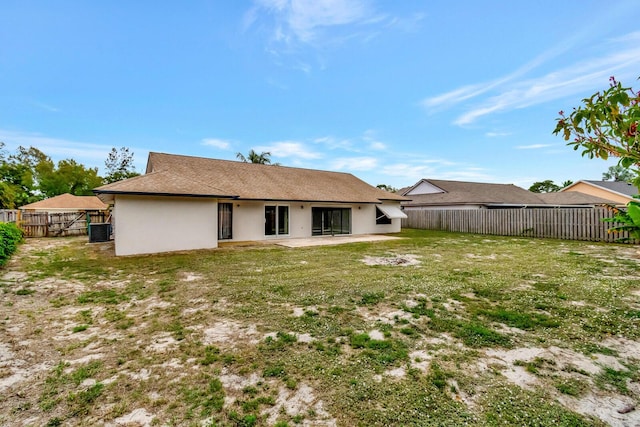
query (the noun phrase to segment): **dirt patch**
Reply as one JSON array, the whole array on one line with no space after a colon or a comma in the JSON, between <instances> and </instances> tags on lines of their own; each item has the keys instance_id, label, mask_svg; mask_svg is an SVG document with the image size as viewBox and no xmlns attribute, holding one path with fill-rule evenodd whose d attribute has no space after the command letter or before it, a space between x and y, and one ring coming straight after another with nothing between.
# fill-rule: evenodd
<instances>
[{"instance_id":1,"label":"dirt patch","mask_svg":"<svg viewBox=\"0 0 640 427\"><path fill-rule=\"evenodd\" d=\"M362 261L367 265L373 266L377 265L386 266L412 266L420 264L419 256L410 254L403 255L394 255L383 257L377 257L365 256Z\"/></svg>"},{"instance_id":2,"label":"dirt patch","mask_svg":"<svg viewBox=\"0 0 640 427\"><path fill-rule=\"evenodd\" d=\"M314 393L312 388L305 384L300 384L296 390L290 390L284 387L279 388L278 395L275 405L263 411L262 414L267 415L267 423L271 425L275 424L280 413L284 413L290 416L302 415L307 414L311 409L316 415L315 420L304 420L303 426L323 426L332 427L337 425L335 420L324 408L324 403L315 397Z\"/></svg>"},{"instance_id":3,"label":"dirt patch","mask_svg":"<svg viewBox=\"0 0 640 427\"><path fill-rule=\"evenodd\" d=\"M138 408L127 414L122 416L115 419L113 424L104 424L107 426L130 426L149 427L153 425L154 415L150 414L146 409L142 408Z\"/></svg>"},{"instance_id":4,"label":"dirt patch","mask_svg":"<svg viewBox=\"0 0 640 427\"><path fill-rule=\"evenodd\" d=\"M203 343L220 345L226 347L236 347L243 342L251 344L257 344L259 341L256 325L246 325L230 320L221 320L212 327L203 330Z\"/></svg>"}]
</instances>

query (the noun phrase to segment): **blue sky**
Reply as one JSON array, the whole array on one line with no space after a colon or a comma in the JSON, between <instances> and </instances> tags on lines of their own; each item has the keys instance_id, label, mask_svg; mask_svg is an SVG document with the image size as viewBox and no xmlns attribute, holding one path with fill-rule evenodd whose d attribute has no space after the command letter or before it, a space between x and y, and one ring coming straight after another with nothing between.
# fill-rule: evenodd
<instances>
[{"instance_id":1,"label":"blue sky","mask_svg":"<svg viewBox=\"0 0 640 427\"><path fill-rule=\"evenodd\" d=\"M640 6L636 0L505 1L273 0L194 0L186 2L130 1L53 1L4 0L0 5L0 138L11 152L19 145L37 147L56 160L71 157L88 166L101 168L111 147L129 146L135 154L137 170L143 172L149 150L234 160L237 152L271 151L273 160L283 165L349 172L374 185L408 186L423 178L512 183L526 188L537 180L599 179L611 163L583 158L552 133L559 110L570 111L581 99L607 87L610 75L638 89L640 72Z\"/></svg>"}]
</instances>

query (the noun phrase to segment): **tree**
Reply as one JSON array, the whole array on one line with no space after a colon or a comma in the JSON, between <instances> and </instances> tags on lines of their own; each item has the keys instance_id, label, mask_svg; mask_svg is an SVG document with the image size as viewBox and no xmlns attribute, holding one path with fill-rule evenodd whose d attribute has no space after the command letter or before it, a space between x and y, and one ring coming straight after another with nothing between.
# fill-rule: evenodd
<instances>
[{"instance_id":1,"label":"tree","mask_svg":"<svg viewBox=\"0 0 640 427\"><path fill-rule=\"evenodd\" d=\"M618 165L623 168L631 168L636 175L633 182L636 186L640 186L640 99L640 93L629 87L624 87L614 77L610 77L610 87L602 92L597 92L589 98L582 99L584 105L577 108L567 117L563 111L559 112L554 134L561 133L566 141L573 139L568 145L572 145L575 150L583 148L582 155L591 158L598 157L606 160L610 156L619 158ZM615 217L606 220L612 222L623 222L625 226L610 228L611 232L627 231L633 238L640 238L640 204L637 200L627 203L627 211L614 209Z\"/></svg>"},{"instance_id":2,"label":"tree","mask_svg":"<svg viewBox=\"0 0 640 427\"><path fill-rule=\"evenodd\" d=\"M565 181L561 184L561 188L565 188L573 184L574 182L571 180L567 180Z\"/></svg>"},{"instance_id":3,"label":"tree","mask_svg":"<svg viewBox=\"0 0 640 427\"><path fill-rule=\"evenodd\" d=\"M544 180L546 181L535 182L528 190L535 193L544 193L557 192L562 188L557 185L551 180Z\"/></svg>"},{"instance_id":4,"label":"tree","mask_svg":"<svg viewBox=\"0 0 640 427\"><path fill-rule=\"evenodd\" d=\"M45 153L34 147L25 148L20 145L14 154L7 156L4 150L4 144L0 142L0 208L14 208L49 197L67 193L78 195L92 195L92 189L102 184L102 179L98 174L98 168L88 168L72 159L61 160L56 164Z\"/></svg>"},{"instance_id":5,"label":"tree","mask_svg":"<svg viewBox=\"0 0 640 427\"><path fill-rule=\"evenodd\" d=\"M88 168L72 159L66 159L58 162L57 167L53 167L53 162L44 162L38 165L37 169L39 178L39 190L47 197L51 197L62 194L67 193L75 195L93 195L92 189L102 185L103 179L98 174L98 168Z\"/></svg>"},{"instance_id":6,"label":"tree","mask_svg":"<svg viewBox=\"0 0 640 427\"><path fill-rule=\"evenodd\" d=\"M567 143L576 150L583 148L582 155L591 158L599 158L606 159L610 156L619 158L618 164L624 168L634 167L636 185L640 184L640 178L638 174L640 166L640 93L629 87L624 87L614 77L610 77L610 88L582 100L583 106L574 109L570 116L565 116L564 111L559 112L554 134L561 134L566 141L573 140Z\"/></svg>"},{"instance_id":7,"label":"tree","mask_svg":"<svg viewBox=\"0 0 640 427\"><path fill-rule=\"evenodd\" d=\"M609 167L607 171L602 174L602 179L605 181L630 182L634 180L634 176L633 172L629 169L622 166L620 164Z\"/></svg>"},{"instance_id":8,"label":"tree","mask_svg":"<svg viewBox=\"0 0 640 427\"><path fill-rule=\"evenodd\" d=\"M134 160L134 153L130 151L128 147L121 147L119 151L115 148L112 148L105 161L105 165L107 174L104 178L104 183L111 183L140 175L135 171Z\"/></svg>"},{"instance_id":9,"label":"tree","mask_svg":"<svg viewBox=\"0 0 640 427\"><path fill-rule=\"evenodd\" d=\"M262 152L259 154L252 149L251 149L246 157L242 153L238 152L236 155L236 158L245 163L265 164L280 165L277 163L271 164L271 152Z\"/></svg>"},{"instance_id":10,"label":"tree","mask_svg":"<svg viewBox=\"0 0 640 427\"><path fill-rule=\"evenodd\" d=\"M29 151L20 146L16 155L7 155L4 149L4 143L0 142L0 208L11 209L39 200L41 198L37 193L33 167L33 162L26 163L22 160L31 160L27 156ZM35 155L35 150L30 153Z\"/></svg>"},{"instance_id":11,"label":"tree","mask_svg":"<svg viewBox=\"0 0 640 427\"><path fill-rule=\"evenodd\" d=\"M384 184L380 184L376 186L376 187L385 191L394 193L398 190L394 187L389 185Z\"/></svg>"}]
</instances>

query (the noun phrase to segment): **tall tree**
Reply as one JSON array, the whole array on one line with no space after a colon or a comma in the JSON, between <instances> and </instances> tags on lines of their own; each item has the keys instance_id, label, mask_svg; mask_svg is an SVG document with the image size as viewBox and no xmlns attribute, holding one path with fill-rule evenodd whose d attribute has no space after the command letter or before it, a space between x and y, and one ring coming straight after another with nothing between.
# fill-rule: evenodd
<instances>
[{"instance_id":1,"label":"tall tree","mask_svg":"<svg viewBox=\"0 0 640 427\"><path fill-rule=\"evenodd\" d=\"M34 174L33 161L23 162L31 159L26 157L29 151L20 146L16 155L8 155L4 149L4 143L0 143L0 207L5 208L12 209L38 200L42 197L38 194ZM30 153L35 154L35 150Z\"/></svg>"},{"instance_id":2,"label":"tall tree","mask_svg":"<svg viewBox=\"0 0 640 427\"><path fill-rule=\"evenodd\" d=\"M53 167L53 162L44 162L38 165L37 169L39 178L39 190L47 197L51 197L62 194L67 193L75 195L93 195L92 189L102 185L103 179L98 175L98 168L88 168L72 159L66 159L58 162L57 167Z\"/></svg>"},{"instance_id":3,"label":"tall tree","mask_svg":"<svg viewBox=\"0 0 640 427\"><path fill-rule=\"evenodd\" d=\"M385 191L386 191L394 193L398 190L394 187L386 184L378 184L376 187Z\"/></svg>"},{"instance_id":4,"label":"tall tree","mask_svg":"<svg viewBox=\"0 0 640 427\"><path fill-rule=\"evenodd\" d=\"M140 175L135 171L134 160L134 153L130 151L128 147L121 147L119 151L114 147L110 152L105 162L106 171L106 175L104 178L104 183L110 183Z\"/></svg>"},{"instance_id":5,"label":"tall tree","mask_svg":"<svg viewBox=\"0 0 640 427\"><path fill-rule=\"evenodd\" d=\"M551 180L544 180L546 181L535 182L529 189L529 191L537 193L544 193L557 192L562 188L557 185Z\"/></svg>"},{"instance_id":6,"label":"tall tree","mask_svg":"<svg viewBox=\"0 0 640 427\"><path fill-rule=\"evenodd\" d=\"M638 173L640 166L640 92L634 90L630 87L624 87L614 77L610 77L610 88L582 100L582 106L575 108L571 114L567 116L561 110L553 134L561 134L574 150L583 149L582 155L591 158L598 157L606 160L610 156L619 158L618 164L625 168L634 167L632 171L636 173L635 184L640 184L640 177Z\"/></svg>"},{"instance_id":7,"label":"tall tree","mask_svg":"<svg viewBox=\"0 0 640 427\"><path fill-rule=\"evenodd\" d=\"M563 183L562 181L561 188L565 188L573 184L574 182L571 180L565 180Z\"/></svg>"},{"instance_id":8,"label":"tall tree","mask_svg":"<svg viewBox=\"0 0 640 427\"><path fill-rule=\"evenodd\" d=\"M251 149L246 157L242 153L238 152L236 155L236 158L243 162L247 163L264 164L271 164L271 152L261 152L259 155L255 150ZM280 165L276 163L272 165Z\"/></svg>"},{"instance_id":9,"label":"tall tree","mask_svg":"<svg viewBox=\"0 0 640 427\"><path fill-rule=\"evenodd\" d=\"M607 171L602 174L602 179L605 181L628 182L633 181L634 177L633 173L630 169L626 168L619 164L609 167Z\"/></svg>"}]
</instances>

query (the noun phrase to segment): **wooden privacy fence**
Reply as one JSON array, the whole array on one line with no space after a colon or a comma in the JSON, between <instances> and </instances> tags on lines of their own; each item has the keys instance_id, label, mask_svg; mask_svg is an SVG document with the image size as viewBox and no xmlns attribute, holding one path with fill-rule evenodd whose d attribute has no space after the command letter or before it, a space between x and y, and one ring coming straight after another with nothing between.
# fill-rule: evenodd
<instances>
[{"instance_id":1,"label":"wooden privacy fence","mask_svg":"<svg viewBox=\"0 0 640 427\"><path fill-rule=\"evenodd\" d=\"M0 222L16 222L20 213L20 211L19 210L11 209L0 209Z\"/></svg>"},{"instance_id":2,"label":"wooden privacy fence","mask_svg":"<svg viewBox=\"0 0 640 427\"><path fill-rule=\"evenodd\" d=\"M613 242L622 237L628 237L628 233L608 233L608 229L616 224L601 221L613 214L605 208L580 208L570 209L548 208L532 208L530 209L485 209L463 210L404 210L408 217L402 220L402 228L411 228L437 230L480 234L510 236L522 236L542 238L552 238L568 240L579 240Z\"/></svg>"},{"instance_id":3,"label":"wooden privacy fence","mask_svg":"<svg viewBox=\"0 0 640 427\"><path fill-rule=\"evenodd\" d=\"M97 211L63 212L58 213L50 212L43 212L15 211L15 214L6 214L8 220L4 220L5 216L0 216L4 222L15 222L24 232L26 237L52 237L82 235L88 235L88 225L91 223L104 223L110 221L109 211ZM0 215L5 215L5 210Z\"/></svg>"}]
</instances>

